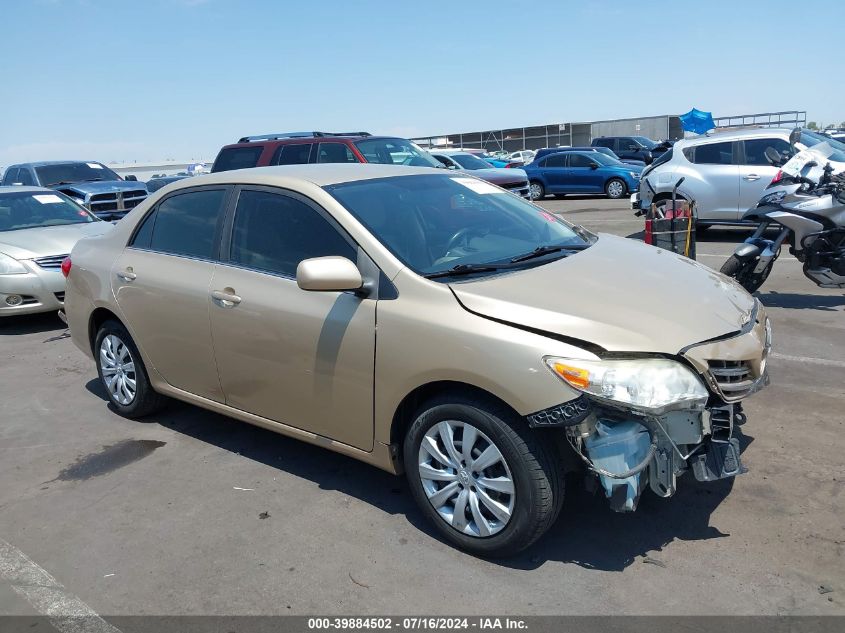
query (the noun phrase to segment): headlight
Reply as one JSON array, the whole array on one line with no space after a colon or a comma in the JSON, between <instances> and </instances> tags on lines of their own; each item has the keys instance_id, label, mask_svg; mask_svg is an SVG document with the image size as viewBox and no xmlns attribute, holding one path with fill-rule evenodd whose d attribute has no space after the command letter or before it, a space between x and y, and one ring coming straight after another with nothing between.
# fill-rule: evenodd
<instances>
[{"instance_id":1,"label":"headlight","mask_svg":"<svg viewBox=\"0 0 845 633\"><path fill-rule=\"evenodd\" d=\"M551 371L568 384L578 390L598 398L656 414L668 409L685 408L698 408L704 405L708 398L708 391L694 372L676 361L661 359L620 360L596 361L550 357L545 357L545 362Z\"/></svg>"},{"instance_id":2,"label":"headlight","mask_svg":"<svg viewBox=\"0 0 845 633\"><path fill-rule=\"evenodd\" d=\"M28 271L19 261L7 255L0 253L0 275L26 274Z\"/></svg>"},{"instance_id":3,"label":"headlight","mask_svg":"<svg viewBox=\"0 0 845 633\"><path fill-rule=\"evenodd\" d=\"M629 172L630 175L633 179L638 180L640 179L640 173L634 172Z\"/></svg>"}]
</instances>

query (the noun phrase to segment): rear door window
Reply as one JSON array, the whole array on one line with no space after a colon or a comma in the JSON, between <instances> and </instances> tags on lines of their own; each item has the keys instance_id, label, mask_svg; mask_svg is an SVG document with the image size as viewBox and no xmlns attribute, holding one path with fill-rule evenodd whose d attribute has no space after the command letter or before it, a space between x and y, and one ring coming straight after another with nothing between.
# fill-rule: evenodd
<instances>
[{"instance_id":1,"label":"rear door window","mask_svg":"<svg viewBox=\"0 0 845 633\"><path fill-rule=\"evenodd\" d=\"M150 250L200 259L214 259L216 239L222 217L223 203L227 190L220 188L187 192L168 197L159 204L155 212L155 218L150 239ZM146 221L139 230L136 239L146 231Z\"/></svg>"},{"instance_id":2,"label":"rear door window","mask_svg":"<svg viewBox=\"0 0 845 633\"><path fill-rule=\"evenodd\" d=\"M602 147L606 147L612 149L614 145L614 139L603 138L597 139L594 143L594 145Z\"/></svg>"},{"instance_id":3,"label":"rear door window","mask_svg":"<svg viewBox=\"0 0 845 633\"><path fill-rule=\"evenodd\" d=\"M272 164L282 165L299 164L308 164L312 145L311 143L303 144L299 143L297 144L289 144L279 146L272 161Z\"/></svg>"},{"instance_id":4,"label":"rear door window","mask_svg":"<svg viewBox=\"0 0 845 633\"><path fill-rule=\"evenodd\" d=\"M349 148L345 144L339 143L319 143L316 162L321 163L354 163L358 162L355 156Z\"/></svg>"},{"instance_id":5,"label":"rear door window","mask_svg":"<svg viewBox=\"0 0 845 633\"><path fill-rule=\"evenodd\" d=\"M257 146L225 148L221 150L216 159L212 168L212 172L217 172L240 169L256 167L264 148L261 144Z\"/></svg>"},{"instance_id":6,"label":"rear door window","mask_svg":"<svg viewBox=\"0 0 845 633\"><path fill-rule=\"evenodd\" d=\"M699 145L691 148L686 148L684 151L685 156L692 162L696 164L715 164L728 165L733 164L733 142L719 142Z\"/></svg>"},{"instance_id":7,"label":"rear door window","mask_svg":"<svg viewBox=\"0 0 845 633\"><path fill-rule=\"evenodd\" d=\"M750 139L744 141L745 159L743 164L747 165L766 166L771 166L764 153L769 146L778 152L782 153L790 150L790 146L788 142L779 138L767 138L763 139Z\"/></svg>"}]
</instances>

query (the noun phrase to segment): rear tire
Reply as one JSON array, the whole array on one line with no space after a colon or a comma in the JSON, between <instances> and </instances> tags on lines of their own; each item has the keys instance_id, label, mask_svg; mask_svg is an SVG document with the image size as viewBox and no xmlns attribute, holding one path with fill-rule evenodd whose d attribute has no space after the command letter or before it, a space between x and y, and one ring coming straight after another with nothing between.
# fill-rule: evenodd
<instances>
[{"instance_id":1,"label":"rear tire","mask_svg":"<svg viewBox=\"0 0 845 633\"><path fill-rule=\"evenodd\" d=\"M113 407L124 417L135 419L149 415L160 409L166 402L166 398L154 391L150 384L146 370L137 347L125 327L117 321L109 320L101 326L95 339L94 351L98 374Z\"/></svg>"},{"instance_id":2,"label":"rear tire","mask_svg":"<svg viewBox=\"0 0 845 633\"><path fill-rule=\"evenodd\" d=\"M761 287L767 278L772 268L774 262L771 262L767 269L758 276L752 275L758 259L753 259L744 261L739 259L736 255L732 255L723 265L720 270L721 273L736 280L748 293L753 293Z\"/></svg>"},{"instance_id":3,"label":"rear tire","mask_svg":"<svg viewBox=\"0 0 845 633\"><path fill-rule=\"evenodd\" d=\"M542 200L546 195L544 187L541 182L535 181L531 181L529 184L529 194L532 201Z\"/></svg>"},{"instance_id":4,"label":"rear tire","mask_svg":"<svg viewBox=\"0 0 845 633\"><path fill-rule=\"evenodd\" d=\"M404 463L411 491L419 507L442 536L462 550L486 557L510 556L526 548L542 536L556 520L563 503L564 483L559 456L552 441L545 441L542 431L533 431L511 411L502 405L471 397L450 396L431 400L423 406L404 438ZM490 454L497 455L493 461L483 458ZM465 453L465 440L470 442Z\"/></svg>"},{"instance_id":5,"label":"rear tire","mask_svg":"<svg viewBox=\"0 0 845 633\"><path fill-rule=\"evenodd\" d=\"M612 178L605 184L605 192L608 198L613 199L619 199L623 197L627 194L627 187L624 181L618 178Z\"/></svg>"}]
</instances>

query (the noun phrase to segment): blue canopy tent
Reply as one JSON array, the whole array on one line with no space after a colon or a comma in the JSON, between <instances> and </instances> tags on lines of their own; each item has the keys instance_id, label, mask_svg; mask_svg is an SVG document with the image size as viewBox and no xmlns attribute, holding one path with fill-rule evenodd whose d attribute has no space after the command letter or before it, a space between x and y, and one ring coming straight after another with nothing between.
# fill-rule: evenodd
<instances>
[{"instance_id":1,"label":"blue canopy tent","mask_svg":"<svg viewBox=\"0 0 845 633\"><path fill-rule=\"evenodd\" d=\"M679 116L683 129L697 134L702 134L715 128L715 124L711 113L698 110L694 108L688 112Z\"/></svg>"}]
</instances>

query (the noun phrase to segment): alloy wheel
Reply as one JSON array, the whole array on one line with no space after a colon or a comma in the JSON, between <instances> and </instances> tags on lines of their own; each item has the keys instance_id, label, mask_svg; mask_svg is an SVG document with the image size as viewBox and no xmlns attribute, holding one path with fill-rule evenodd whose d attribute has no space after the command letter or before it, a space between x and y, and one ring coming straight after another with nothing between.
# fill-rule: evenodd
<instances>
[{"instance_id":1,"label":"alloy wheel","mask_svg":"<svg viewBox=\"0 0 845 633\"><path fill-rule=\"evenodd\" d=\"M541 198L543 194L542 187L535 183L531 183L529 189L529 193L532 200L537 200Z\"/></svg>"},{"instance_id":2,"label":"alloy wheel","mask_svg":"<svg viewBox=\"0 0 845 633\"><path fill-rule=\"evenodd\" d=\"M134 360L128 347L121 339L113 334L108 334L101 342L99 353L99 360L103 382L112 399L122 405L129 405L136 397L136 373Z\"/></svg>"},{"instance_id":3,"label":"alloy wheel","mask_svg":"<svg viewBox=\"0 0 845 633\"><path fill-rule=\"evenodd\" d=\"M453 420L439 422L428 430L421 443L418 458L418 467L423 489L429 501L444 522L461 533L477 537L493 536L505 528L512 516L516 497L514 484L510 469L501 451L489 437L471 424Z\"/></svg>"}]
</instances>

